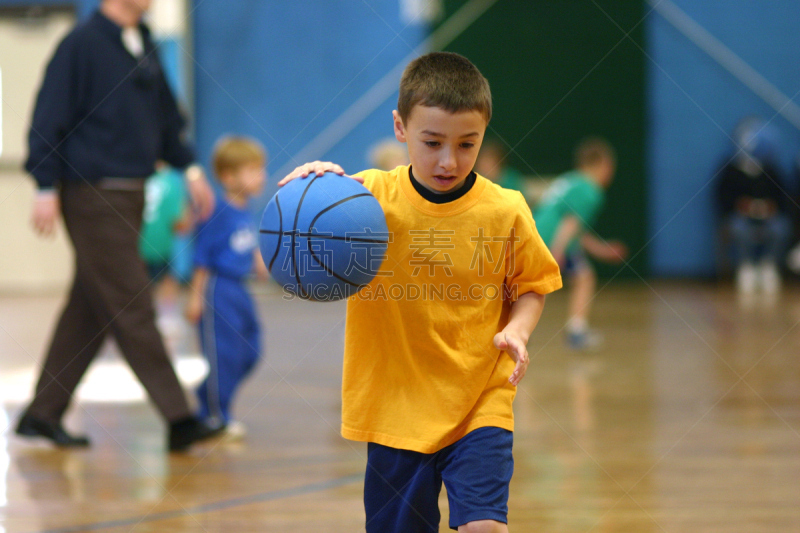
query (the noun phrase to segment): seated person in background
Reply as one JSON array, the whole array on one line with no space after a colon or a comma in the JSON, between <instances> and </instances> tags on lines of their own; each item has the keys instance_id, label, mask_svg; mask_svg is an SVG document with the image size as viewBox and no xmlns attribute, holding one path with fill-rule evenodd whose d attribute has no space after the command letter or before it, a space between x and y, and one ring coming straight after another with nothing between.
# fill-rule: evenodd
<instances>
[{"instance_id":1,"label":"seated person in background","mask_svg":"<svg viewBox=\"0 0 800 533\"><path fill-rule=\"evenodd\" d=\"M800 183L800 154L798 154L793 165L793 170L795 193L795 201L790 204L793 208L791 218L794 224L794 231L795 239L793 240L794 244L788 253L786 261L788 269L795 274L800 275L800 242L796 238L800 233L800 195L797 188Z\"/></svg>"},{"instance_id":2,"label":"seated person in background","mask_svg":"<svg viewBox=\"0 0 800 533\"><path fill-rule=\"evenodd\" d=\"M606 190L611 184L616 168L616 157L612 147L604 140L597 138L588 138L580 143L575 152L575 169L560 176L551 184L533 214L539 233L560 267L563 275L570 280L568 318L566 329L568 346L578 351L597 347L602 341L600 334L589 329L588 320L596 285L596 273L586 254L604 262L617 263L623 261L627 254L627 247L619 241L607 241L595 236L592 227L602 207Z\"/></svg>"},{"instance_id":3,"label":"seated person in background","mask_svg":"<svg viewBox=\"0 0 800 533\"><path fill-rule=\"evenodd\" d=\"M717 185L717 201L722 220L727 227L736 251L736 281L738 290L744 294L754 293L759 287L767 294L774 294L779 290L781 282L778 266L787 245L791 227L788 211L789 198L778 170L772 163L767 139L762 134L764 127L750 119L745 119L737 128L735 136L738 151L736 157L721 169Z\"/></svg>"}]
</instances>

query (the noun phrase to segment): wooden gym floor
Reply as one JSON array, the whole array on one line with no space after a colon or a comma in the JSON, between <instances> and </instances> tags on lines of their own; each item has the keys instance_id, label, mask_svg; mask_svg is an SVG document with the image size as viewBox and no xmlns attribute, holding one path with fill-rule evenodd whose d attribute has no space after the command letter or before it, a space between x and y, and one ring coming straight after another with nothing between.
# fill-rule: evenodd
<instances>
[{"instance_id":1,"label":"wooden gym floor","mask_svg":"<svg viewBox=\"0 0 800 533\"><path fill-rule=\"evenodd\" d=\"M798 532L800 523L800 289L790 286L779 301L740 301L728 286L676 283L632 284L603 287L596 301L594 323L606 336L602 350L580 356L565 350L560 330L565 311L565 293L549 297L542 322L531 343L532 364L516 398L515 472L511 487L509 520L511 532L572 533L716 532L723 533ZM363 532L362 487L366 446L339 437L343 305L282 301L279 294L259 286L258 299L266 329L267 358L241 392L235 412L250 431L244 442L210 442L183 456L164 453L164 427L110 348L96 363L66 421L68 428L90 434L94 447L84 451L61 451L17 440L12 430L62 298L58 297L0 297L0 533L43 532ZM196 383L203 373L192 338L172 323L169 343L179 352L179 374L188 383ZM443 532L448 515L442 491Z\"/></svg>"}]
</instances>

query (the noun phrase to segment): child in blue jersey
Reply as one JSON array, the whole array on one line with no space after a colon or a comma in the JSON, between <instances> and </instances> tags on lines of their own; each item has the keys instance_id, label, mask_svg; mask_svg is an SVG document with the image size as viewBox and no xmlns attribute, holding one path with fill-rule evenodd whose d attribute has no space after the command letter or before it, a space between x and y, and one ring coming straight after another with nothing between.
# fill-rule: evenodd
<instances>
[{"instance_id":1,"label":"child in blue jersey","mask_svg":"<svg viewBox=\"0 0 800 533\"><path fill-rule=\"evenodd\" d=\"M231 405L234 394L244 379L252 370L260 355L260 328L254 304L245 286L245 279L254 271L266 277L266 269L257 248L257 233L247 206L248 200L264 188L266 155L262 146L254 140L238 137L225 137L216 144L213 157L214 171L224 191L209 221L198 227L195 243L195 267L186 310L186 318L193 323L199 322L201 346L209 364L209 374L197 391L201 415L211 427L224 427L230 437L243 437L245 432L243 425L231 419Z\"/></svg>"}]
</instances>

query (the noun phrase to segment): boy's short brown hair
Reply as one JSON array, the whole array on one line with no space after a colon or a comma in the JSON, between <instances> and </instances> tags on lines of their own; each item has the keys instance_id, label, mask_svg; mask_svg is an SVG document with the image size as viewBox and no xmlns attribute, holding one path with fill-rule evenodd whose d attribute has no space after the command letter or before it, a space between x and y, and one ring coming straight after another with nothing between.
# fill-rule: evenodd
<instances>
[{"instance_id":1,"label":"boy's short brown hair","mask_svg":"<svg viewBox=\"0 0 800 533\"><path fill-rule=\"evenodd\" d=\"M470 61L459 54L448 52L434 52L416 58L405 69L400 82L398 105L398 113L405 124L415 105L441 108L451 113L466 111L479 111L488 123L492 114L492 104L491 93L488 81Z\"/></svg>"},{"instance_id":2,"label":"boy's short brown hair","mask_svg":"<svg viewBox=\"0 0 800 533\"><path fill-rule=\"evenodd\" d=\"M598 137L588 137L579 143L574 152L574 166L577 168L592 166L602 161L607 160L614 162L616 161L616 155L614 149L605 139Z\"/></svg>"},{"instance_id":3,"label":"boy's short brown hair","mask_svg":"<svg viewBox=\"0 0 800 533\"><path fill-rule=\"evenodd\" d=\"M212 159L212 165L215 174L219 180L225 173L234 172L244 166L252 164L264 166L267 158L266 151L262 145L254 139L241 136L225 136L218 140L214 147Z\"/></svg>"}]
</instances>

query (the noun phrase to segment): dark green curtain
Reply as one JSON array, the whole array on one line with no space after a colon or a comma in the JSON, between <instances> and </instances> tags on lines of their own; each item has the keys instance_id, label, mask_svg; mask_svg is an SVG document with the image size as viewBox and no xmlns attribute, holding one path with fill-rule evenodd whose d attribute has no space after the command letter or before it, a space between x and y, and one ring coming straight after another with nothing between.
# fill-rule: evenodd
<instances>
[{"instance_id":1,"label":"dark green curtain","mask_svg":"<svg viewBox=\"0 0 800 533\"><path fill-rule=\"evenodd\" d=\"M637 0L499 0L445 49L463 54L476 64L491 83L494 101L494 114L488 135L497 135L516 148L508 160L511 166L528 175L549 177L567 170L572 166L572 152L575 145L587 135L601 135L612 143L618 152L618 172L608 194L604 210L595 228L602 237L623 239L631 249L631 268L599 266L600 277L635 278L647 275L646 251L641 251L647 239L645 136L645 77L647 57L644 52L644 3ZM466 0L445 0L445 19L465 4Z\"/></svg>"}]
</instances>

